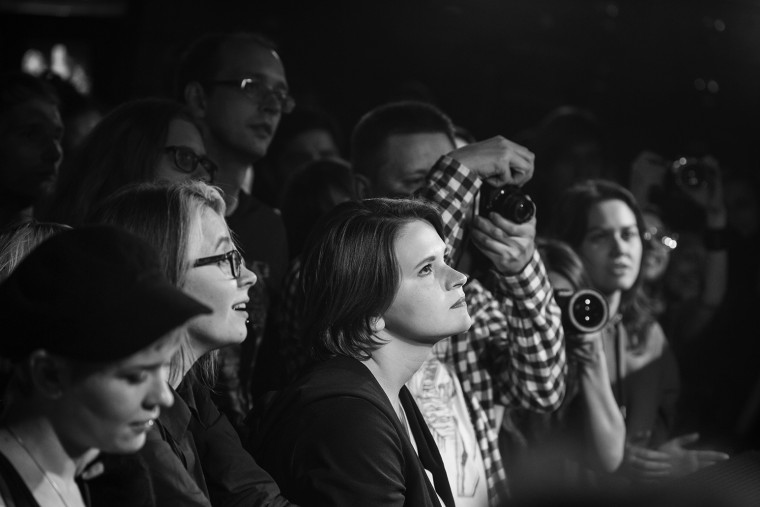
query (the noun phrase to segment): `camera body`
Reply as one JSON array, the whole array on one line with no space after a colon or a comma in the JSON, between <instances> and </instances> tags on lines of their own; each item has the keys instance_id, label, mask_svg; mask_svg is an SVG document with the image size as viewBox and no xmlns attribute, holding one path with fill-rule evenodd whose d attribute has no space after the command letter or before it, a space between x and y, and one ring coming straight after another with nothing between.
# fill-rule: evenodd
<instances>
[{"instance_id":1,"label":"camera body","mask_svg":"<svg viewBox=\"0 0 760 507\"><path fill-rule=\"evenodd\" d=\"M680 157L670 164L670 168L675 178L682 186L694 189L699 188L705 184L707 180L709 171L708 168L701 159L693 157Z\"/></svg>"},{"instance_id":2,"label":"camera body","mask_svg":"<svg viewBox=\"0 0 760 507\"><path fill-rule=\"evenodd\" d=\"M574 292L569 290L555 291L555 299L560 307L562 314L563 329L567 335L586 334L597 332L605 326L609 317L609 309L606 300L602 294L593 289L580 289Z\"/></svg>"},{"instance_id":3,"label":"camera body","mask_svg":"<svg viewBox=\"0 0 760 507\"><path fill-rule=\"evenodd\" d=\"M527 222L535 216L536 207L532 199L517 186L508 184L494 191L490 196L484 209L485 213L495 212L507 219L515 223L520 224Z\"/></svg>"}]
</instances>

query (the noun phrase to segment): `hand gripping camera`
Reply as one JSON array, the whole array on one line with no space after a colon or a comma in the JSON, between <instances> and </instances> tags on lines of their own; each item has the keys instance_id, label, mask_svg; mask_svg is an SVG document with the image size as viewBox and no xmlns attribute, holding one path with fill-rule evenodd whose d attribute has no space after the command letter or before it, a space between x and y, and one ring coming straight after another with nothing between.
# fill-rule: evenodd
<instances>
[{"instance_id":1,"label":"hand gripping camera","mask_svg":"<svg viewBox=\"0 0 760 507\"><path fill-rule=\"evenodd\" d=\"M555 299L561 308L563 328L567 335L594 333L602 329L607 322L609 315L608 305L602 294L593 289L580 289L576 291L563 290L555 292Z\"/></svg>"},{"instance_id":2,"label":"hand gripping camera","mask_svg":"<svg viewBox=\"0 0 760 507\"><path fill-rule=\"evenodd\" d=\"M484 210L486 213L495 212L507 219L517 224L521 224L530 220L535 214L536 208L531 198L526 194L517 185L506 185L493 192L488 200Z\"/></svg>"}]
</instances>

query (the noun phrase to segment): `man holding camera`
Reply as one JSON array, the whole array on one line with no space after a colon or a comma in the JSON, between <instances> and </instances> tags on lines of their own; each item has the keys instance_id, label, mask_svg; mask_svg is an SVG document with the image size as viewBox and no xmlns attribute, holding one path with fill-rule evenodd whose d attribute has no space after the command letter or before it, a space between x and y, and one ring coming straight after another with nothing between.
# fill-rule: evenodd
<instances>
[{"instance_id":1,"label":"man holding camera","mask_svg":"<svg viewBox=\"0 0 760 507\"><path fill-rule=\"evenodd\" d=\"M553 298L546 272L535 247L535 216L520 224L491 211L485 216L475 214L477 198L485 180L497 188L506 184L522 186L533 174L533 154L524 147L499 136L451 152L436 163L419 195L441 206L450 263L467 270L474 266L463 248L467 235L478 250L491 262L485 280L472 279L465 287L465 298L474 323L468 331L438 343L432 353L408 385L439 444L457 505L496 505L508 496L508 485L498 445L498 437L503 407L517 406L536 411L553 411L561 404L564 391L565 356L560 311Z\"/></svg>"}]
</instances>

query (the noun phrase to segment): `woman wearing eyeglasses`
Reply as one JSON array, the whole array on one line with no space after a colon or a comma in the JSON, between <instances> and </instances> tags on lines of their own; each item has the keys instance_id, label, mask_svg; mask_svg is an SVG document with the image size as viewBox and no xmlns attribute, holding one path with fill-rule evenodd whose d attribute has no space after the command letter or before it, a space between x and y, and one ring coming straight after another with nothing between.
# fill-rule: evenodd
<instances>
[{"instance_id":1,"label":"woman wearing eyeglasses","mask_svg":"<svg viewBox=\"0 0 760 507\"><path fill-rule=\"evenodd\" d=\"M85 140L70 162L62 167L49 215L56 221L74 226L79 225L90 210L119 188L129 184L151 181L170 181L201 180L212 183L217 167L206 155L205 145L196 122L183 105L169 99L149 98L132 101L121 105L101 120Z\"/></svg>"},{"instance_id":2,"label":"woman wearing eyeglasses","mask_svg":"<svg viewBox=\"0 0 760 507\"><path fill-rule=\"evenodd\" d=\"M92 216L92 221L118 225L146 239L158 249L167 277L177 286L212 309L213 313L195 319L188 324L185 340L172 361L169 374L170 383L178 395L174 406L162 414L140 455L147 461L158 505L206 506L245 505L289 506L281 496L275 483L242 447L239 437L226 417L221 414L210 398L210 388L214 380L214 351L231 344L238 344L246 338L248 290L256 281L256 276L245 267L224 219L225 204L218 190L202 182L186 182L178 184L148 183L126 187L109 197Z\"/></svg>"}]
</instances>

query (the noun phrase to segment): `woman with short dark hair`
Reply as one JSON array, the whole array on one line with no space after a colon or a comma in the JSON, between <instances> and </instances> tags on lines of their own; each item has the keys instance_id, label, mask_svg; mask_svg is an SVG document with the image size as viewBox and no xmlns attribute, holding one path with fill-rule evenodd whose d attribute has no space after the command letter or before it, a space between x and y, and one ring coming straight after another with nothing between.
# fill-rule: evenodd
<instances>
[{"instance_id":1,"label":"woman with short dark hair","mask_svg":"<svg viewBox=\"0 0 760 507\"><path fill-rule=\"evenodd\" d=\"M288 388L280 392L258 421L258 436L252 444L254 454L279 483L284 494L296 502L311 505L376 505L453 506L453 500L443 462L422 416L405 384L428 356L434 344L451 335L467 330L471 324L462 289L467 277L449 266L440 215L433 206L414 200L373 199L341 204L328 213L314 230L306 246L301 276L304 299L303 328L321 362Z\"/></svg>"}]
</instances>

